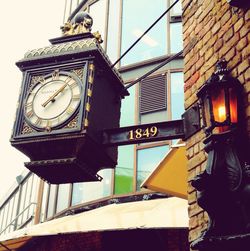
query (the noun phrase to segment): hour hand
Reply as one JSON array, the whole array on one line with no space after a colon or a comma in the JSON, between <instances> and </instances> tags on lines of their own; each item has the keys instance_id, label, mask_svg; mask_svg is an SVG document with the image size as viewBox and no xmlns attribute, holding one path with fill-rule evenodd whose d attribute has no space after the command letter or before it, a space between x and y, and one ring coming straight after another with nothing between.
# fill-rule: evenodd
<instances>
[{"instance_id":1,"label":"hour hand","mask_svg":"<svg viewBox=\"0 0 250 251\"><path fill-rule=\"evenodd\" d=\"M44 107L46 107L47 104L52 101L52 102L55 101L55 97L61 92L64 90L67 85L68 84L65 84L59 89L51 96L41 105Z\"/></svg>"}]
</instances>

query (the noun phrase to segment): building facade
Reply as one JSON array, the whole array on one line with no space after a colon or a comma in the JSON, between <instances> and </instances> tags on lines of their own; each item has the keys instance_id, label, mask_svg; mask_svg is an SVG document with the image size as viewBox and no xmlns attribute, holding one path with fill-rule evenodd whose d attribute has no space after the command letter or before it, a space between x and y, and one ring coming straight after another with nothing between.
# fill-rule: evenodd
<instances>
[{"instance_id":1,"label":"building facade","mask_svg":"<svg viewBox=\"0 0 250 251\"><path fill-rule=\"evenodd\" d=\"M183 5L191 4L183 15L183 31L184 47L187 48L191 40L195 41L192 49L186 51L184 56L185 106L186 109L197 101L197 91L211 76L215 71L217 62L223 58L227 61L227 66L231 75L241 82L243 89L243 100L244 125L242 129L248 131L248 142L250 133L249 93L250 89L250 63L249 59L250 37L250 12L249 8L241 8L230 6L229 1L223 0L205 1L207 0L197 1L192 1L184 0ZM207 163L207 156L204 151L204 143L205 135L204 131L200 131L192 137L186 142L188 162L188 190L189 212L190 221L189 224L189 241L192 242L200 237L202 233L208 228L208 215L197 203L197 192L191 184L191 182L197 174L201 173L205 170ZM249 147L245 145L246 148L249 156Z\"/></svg>"},{"instance_id":2,"label":"building facade","mask_svg":"<svg viewBox=\"0 0 250 251\"><path fill-rule=\"evenodd\" d=\"M177 140L170 140L161 142L124 146L120 146L118 150L118 166L114 169L102 169L98 174L104 178L101 182L87 182L55 185L46 183L33 174L26 172L17 177L17 183L0 205L0 234L4 235L16 230L73 213L77 213L112 203L148 200L156 198L167 198L168 195L155 192L141 188L141 184L150 173L167 154L172 145L177 144ZM171 0L160 0L157 4L144 0L133 1L129 0L92 0L88 1L65 1L65 9L64 18L66 22L69 16L73 21L76 10L88 12L92 16L94 21L92 31L99 31L103 39L102 46L113 64L130 47L132 43L142 35L145 30L175 2ZM179 119L184 111L184 99L183 58L181 56L155 72L151 75L129 89L130 96L122 100L122 106L120 126L125 126ZM126 85L132 82L158 65L167 58L182 50L182 8L180 0L150 31L134 48L115 65L122 77ZM175 246L175 250L186 250L186 245ZM185 240L186 230L179 235Z\"/></svg>"}]
</instances>

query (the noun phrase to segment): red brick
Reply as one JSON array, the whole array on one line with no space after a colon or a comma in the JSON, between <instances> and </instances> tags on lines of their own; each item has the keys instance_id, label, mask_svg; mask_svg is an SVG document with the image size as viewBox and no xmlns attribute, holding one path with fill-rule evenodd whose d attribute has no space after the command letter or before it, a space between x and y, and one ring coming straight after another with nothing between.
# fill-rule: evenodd
<instances>
[{"instance_id":1,"label":"red brick","mask_svg":"<svg viewBox=\"0 0 250 251\"><path fill-rule=\"evenodd\" d=\"M203 44L203 45L207 44L207 42L211 39L212 35L212 32L207 32L205 36L204 36L202 40Z\"/></svg>"},{"instance_id":2,"label":"red brick","mask_svg":"<svg viewBox=\"0 0 250 251\"><path fill-rule=\"evenodd\" d=\"M242 55L238 54L229 62L228 63L228 67L232 69L233 68L241 62L241 56Z\"/></svg>"},{"instance_id":3,"label":"red brick","mask_svg":"<svg viewBox=\"0 0 250 251\"><path fill-rule=\"evenodd\" d=\"M250 67L249 67L244 74L245 79L246 81L250 80Z\"/></svg>"},{"instance_id":4,"label":"red brick","mask_svg":"<svg viewBox=\"0 0 250 251\"><path fill-rule=\"evenodd\" d=\"M234 47L225 55L225 60L228 62L235 56L236 50Z\"/></svg>"},{"instance_id":5,"label":"red brick","mask_svg":"<svg viewBox=\"0 0 250 251\"><path fill-rule=\"evenodd\" d=\"M194 216L190 218L189 223L189 229L191 230L196 228L197 226L198 228L198 220L197 216Z\"/></svg>"},{"instance_id":6,"label":"red brick","mask_svg":"<svg viewBox=\"0 0 250 251\"><path fill-rule=\"evenodd\" d=\"M238 67L238 73L239 75L244 72L248 67L249 69L249 59L246 59L241 63L240 64Z\"/></svg>"},{"instance_id":7,"label":"red brick","mask_svg":"<svg viewBox=\"0 0 250 251\"><path fill-rule=\"evenodd\" d=\"M237 51L241 51L243 49L247 46L248 42L246 37L245 37L241 39L238 43L236 47Z\"/></svg>"},{"instance_id":8,"label":"red brick","mask_svg":"<svg viewBox=\"0 0 250 251\"><path fill-rule=\"evenodd\" d=\"M248 34L250 29L250 22L247 22L240 30L240 36L241 38Z\"/></svg>"},{"instance_id":9,"label":"red brick","mask_svg":"<svg viewBox=\"0 0 250 251\"><path fill-rule=\"evenodd\" d=\"M203 64L204 66L205 59L204 61L204 57L200 57L196 64L196 69L199 70L202 66Z\"/></svg>"},{"instance_id":10,"label":"red brick","mask_svg":"<svg viewBox=\"0 0 250 251\"><path fill-rule=\"evenodd\" d=\"M250 20L250 8L245 14L245 20L248 21Z\"/></svg>"},{"instance_id":11,"label":"red brick","mask_svg":"<svg viewBox=\"0 0 250 251\"><path fill-rule=\"evenodd\" d=\"M221 26L220 22L218 22L213 26L212 31L213 34L217 33Z\"/></svg>"},{"instance_id":12,"label":"red brick","mask_svg":"<svg viewBox=\"0 0 250 251\"><path fill-rule=\"evenodd\" d=\"M244 19L243 18L239 20L235 23L234 27L234 31L236 32L242 27L244 23Z\"/></svg>"},{"instance_id":13,"label":"red brick","mask_svg":"<svg viewBox=\"0 0 250 251\"><path fill-rule=\"evenodd\" d=\"M223 45L223 39L218 39L214 46L214 51L217 52Z\"/></svg>"},{"instance_id":14,"label":"red brick","mask_svg":"<svg viewBox=\"0 0 250 251\"><path fill-rule=\"evenodd\" d=\"M220 30L219 29L218 36L219 38L223 36L228 29L230 29L231 25L231 20L229 20L225 25L224 24Z\"/></svg>"},{"instance_id":15,"label":"red brick","mask_svg":"<svg viewBox=\"0 0 250 251\"><path fill-rule=\"evenodd\" d=\"M190 88L193 84L195 84L198 79L199 79L200 75L200 74L201 73L197 72L185 83L184 88L185 91Z\"/></svg>"},{"instance_id":16,"label":"red brick","mask_svg":"<svg viewBox=\"0 0 250 251\"><path fill-rule=\"evenodd\" d=\"M219 57L221 58L235 45L236 45L239 40L239 35L238 33L236 34L221 48L219 52Z\"/></svg>"},{"instance_id":17,"label":"red brick","mask_svg":"<svg viewBox=\"0 0 250 251\"><path fill-rule=\"evenodd\" d=\"M230 38L232 38L232 37L234 33L233 28L231 28L224 34L223 39L226 43Z\"/></svg>"},{"instance_id":18,"label":"red brick","mask_svg":"<svg viewBox=\"0 0 250 251\"><path fill-rule=\"evenodd\" d=\"M214 52L213 48L208 49L205 53L205 60L206 62L209 58L210 60L210 57L212 57L214 53Z\"/></svg>"},{"instance_id":19,"label":"red brick","mask_svg":"<svg viewBox=\"0 0 250 251\"><path fill-rule=\"evenodd\" d=\"M220 21L221 25L223 25L227 23L231 17L231 12L229 9L222 17Z\"/></svg>"},{"instance_id":20,"label":"red brick","mask_svg":"<svg viewBox=\"0 0 250 251\"><path fill-rule=\"evenodd\" d=\"M248 44L247 47L242 50L242 58L243 60L249 58L250 56L250 44Z\"/></svg>"}]
</instances>

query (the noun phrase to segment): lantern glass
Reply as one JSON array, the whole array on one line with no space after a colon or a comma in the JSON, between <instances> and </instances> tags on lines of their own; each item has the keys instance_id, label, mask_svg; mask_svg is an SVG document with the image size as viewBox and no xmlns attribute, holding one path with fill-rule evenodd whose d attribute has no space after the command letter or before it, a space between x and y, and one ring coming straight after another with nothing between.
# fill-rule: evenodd
<instances>
[{"instance_id":1,"label":"lantern glass","mask_svg":"<svg viewBox=\"0 0 250 251\"><path fill-rule=\"evenodd\" d=\"M205 127L211 127L211 121L212 123L211 115L210 106L211 108L210 104L210 100L209 96L206 96L204 100L203 114L205 119L204 119L203 123L204 122Z\"/></svg>"},{"instance_id":2,"label":"lantern glass","mask_svg":"<svg viewBox=\"0 0 250 251\"><path fill-rule=\"evenodd\" d=\"M237 102L238 104L237 96L237 92L233 91L232 87L231 89L230 87L229 92L230 108L230 114L231 122L233 123L237 123L238 121L238 107Z\"/></svg>"},{"instance_id":3,"label":"lantern glass","mask_svg":"<svg viewBox=\"0 0 250 251\"><path fill-rule=\"evenodd\" d=\"M225 93L223 88L221 89L217 89L213 90L212 97L211 95L213 111L214 121L217 122L221 123L225 122L226 118L227 118L226 113L227 115L227 111L225 99Z\"/></svg>"}]
</instances>

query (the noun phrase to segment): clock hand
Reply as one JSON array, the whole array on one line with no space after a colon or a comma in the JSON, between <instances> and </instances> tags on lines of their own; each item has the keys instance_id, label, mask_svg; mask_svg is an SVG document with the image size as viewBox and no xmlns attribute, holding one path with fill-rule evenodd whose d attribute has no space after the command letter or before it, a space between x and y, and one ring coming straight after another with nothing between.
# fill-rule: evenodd
<instances>
[{"instance_id":1,"label":"clock hand","mask_svg":"<svg viewBox=\"0 0 250 251\"><path fill-rule=\"evenodd\" d=\"M64 84L61 88L56 91L53 95L49 97L47 101L46 101L41 105L44 107L55 98L58 94L64 90L67 85L68 84Z\"/></svg>"}]
</instances>

